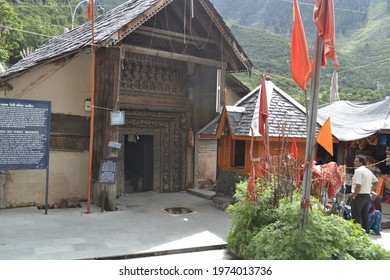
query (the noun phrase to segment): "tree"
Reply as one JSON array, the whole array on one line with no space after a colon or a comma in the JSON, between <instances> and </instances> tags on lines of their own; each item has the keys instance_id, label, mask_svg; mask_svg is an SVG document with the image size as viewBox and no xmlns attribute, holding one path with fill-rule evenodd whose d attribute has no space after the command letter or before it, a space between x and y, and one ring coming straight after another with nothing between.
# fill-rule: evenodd
<instances>
[{"instance_id":1,"label":"tree","mask_svg":"<svg viewBox=\"0 0 390 280\"><path fill-rule=\"evenodd\" d=\"M22 38L22 34L18 30L20 23L16 14L11 6L4 0L0 0L0 62L4 63L8 62L9 59L12 52L19 47L19 44Z\"/></svg>"}]
</instances>

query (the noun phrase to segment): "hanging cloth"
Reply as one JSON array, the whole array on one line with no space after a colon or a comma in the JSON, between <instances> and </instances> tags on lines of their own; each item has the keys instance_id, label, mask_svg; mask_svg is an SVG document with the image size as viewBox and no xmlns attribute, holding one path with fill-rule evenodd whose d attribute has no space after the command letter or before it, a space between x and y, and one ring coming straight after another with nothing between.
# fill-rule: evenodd
<instances>
[{"instance_id":1,"label":"hanging cloth","mask_svg":"<svg viewBox=\"0 0 390 280\"><path fill-rule=\"evenodd\" d=\"M336 70L334 70L331 81L330 94L330 103L340 100L340 99L338 91L338 74Z\"/></svg>"}]
</instances>

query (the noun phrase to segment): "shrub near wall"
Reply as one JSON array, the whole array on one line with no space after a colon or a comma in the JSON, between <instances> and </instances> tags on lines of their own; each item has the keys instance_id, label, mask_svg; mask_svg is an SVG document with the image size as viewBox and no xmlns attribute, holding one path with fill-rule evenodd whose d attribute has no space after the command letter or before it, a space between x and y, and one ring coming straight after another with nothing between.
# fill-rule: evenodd
<instances>
[{"instance_id":1,"label":"shrub near wall","mask_svg":"<svg viewBox=\"0 0 390 280\"><path fill-rule=\"evenodd\" d=\"M276 194L275 188L264 183L258 187L257 198L255 205L247 200L247 180L237 184L235 196L237 202L226 209L232 218L231 225L227 238L228 249L238 256L244 259L291 260L390 260L390 251L384 249L370 240L366 233L361 230L360 225L343 219L339 216L325 214L320 203L312 197L313 206L309 213L308 222L304 231L299 230L302 216L302 210L300 205L301 193L295 191L292 197L282 198L278 201L275 200Z\"/></svg>"}]
</instances>

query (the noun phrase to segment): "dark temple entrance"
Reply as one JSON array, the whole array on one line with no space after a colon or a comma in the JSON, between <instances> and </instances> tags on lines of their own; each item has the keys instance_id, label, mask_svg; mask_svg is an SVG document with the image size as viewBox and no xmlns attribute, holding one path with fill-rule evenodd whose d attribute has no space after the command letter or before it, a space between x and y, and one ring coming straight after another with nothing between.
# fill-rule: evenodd
<instances>
[{"instance_id":1,"label":"dark temple entrance","mask_svg":"<svg viewBox=\"0 0 390 280\"><path fill-rule=\"evenodd\" d=\"M124 166L125 184L124 189L126 194L127 193L149 191L153 191L153 170L154 172L153 143L154 137L150 135L125 135L124 144Z\"/></svg>"}]
</instances>

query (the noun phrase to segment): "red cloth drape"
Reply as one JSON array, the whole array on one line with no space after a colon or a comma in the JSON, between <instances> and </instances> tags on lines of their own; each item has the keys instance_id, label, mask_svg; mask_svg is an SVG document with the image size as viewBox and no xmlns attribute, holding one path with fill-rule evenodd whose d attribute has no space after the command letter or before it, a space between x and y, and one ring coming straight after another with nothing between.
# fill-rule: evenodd
<instances>
[{"instance_id":1,"label":"red cloth drape","mask_svg":"<svg viewBox=\"0 0 390 280\"><path fill-rule=\"evenodd\" d=\"M92 19L93 7L93 0L88 0L88 19Z\"/></svg>"},{"instance_id":2,"label":"red cloth drape","mask_svg":"<svg viewBox=\"0 0 390 280\"><path fill-rule=\"evenodd\" d=\"M268 106L267 95L266 91L265 78L264 74L262 74L261 89L260 87L259 98L259 121L258 119L259 133L263 136L265 136L265 123L268 116Z\"/></svg>"},{"instance_id":3,"label":"red cloth drape","mask_svg":"<svg viewBox=\"0 0 390 280\"><path fill-rule=\"evenodd\" d=\"M335 24L334 7L334 0L313 0L314 4L314 9L313 18L318 30L318 35L323 41L324 46L323 51L322 62L322 66L327 66L326 57L329 57L334 63L334 69L338 69L339 65L336 54Z\"/></svg>"},{"instance_id":4,"label":"red cloth drape","mask_svg":"<svg viewBox=\"0 0 390 280\"><path fill-rule=\"evenodd\" d=\"M298 150L296 141L295 136L292 141L291 151L291 155L292 154L294 159L297 160L298 158Z\"/></svg>"}]
</instances>

